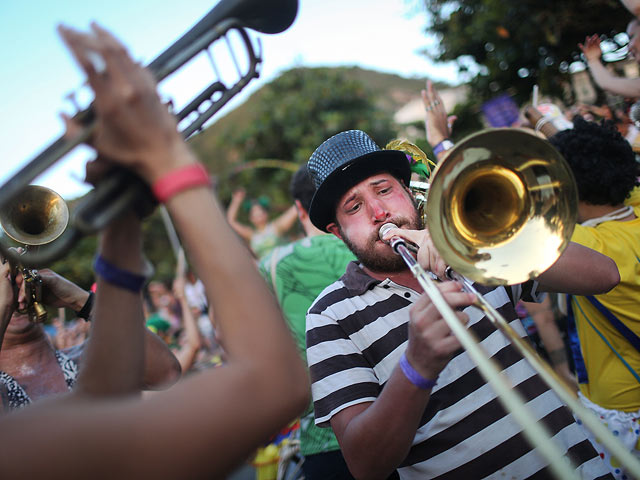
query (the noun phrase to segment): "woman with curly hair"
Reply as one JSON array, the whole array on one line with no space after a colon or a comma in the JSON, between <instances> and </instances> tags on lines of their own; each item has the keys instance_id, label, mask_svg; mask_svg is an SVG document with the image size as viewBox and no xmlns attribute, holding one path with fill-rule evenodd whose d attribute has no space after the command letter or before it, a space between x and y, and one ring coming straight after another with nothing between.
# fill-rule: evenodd
<instances>
[{"instance_id":1,"label":"woman with curly hair","mask_svg":"<svg viewBox=\"0 0 640 480\"><path fill-rule=\"evenodd\" d=\"M640 212L640 190L638 186L638 164L630 145L621 135L612 122L594 123L577 116L574 120L574 128L557 133L550 140L568 162L575 176L579 193L578 216L580 224L576 226L572 240L607 255L616 261L622 279L617 286L605 294L594 296L573 296L569 304L571 346L578 376L580 400L601 418L603 423L640 459ZM602 448L599 452L607 462L616 478L624 478L625 474Z\"/></svg>"}]
</instances>

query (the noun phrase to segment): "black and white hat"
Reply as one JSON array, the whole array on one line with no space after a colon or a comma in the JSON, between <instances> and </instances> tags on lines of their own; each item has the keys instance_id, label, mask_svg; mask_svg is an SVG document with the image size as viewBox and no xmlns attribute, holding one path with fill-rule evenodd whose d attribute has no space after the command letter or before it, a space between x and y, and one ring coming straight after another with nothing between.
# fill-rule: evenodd
<instances>
[{"instance_id":1,"label":"black and white hat","mask_svg":"<svg viewBox=\"0 0 640 480\"><path fill-rule=\"evenodd\" d=\"M326 232L327 225L335 221L335 208L338 201L350 188L367 178L382 172L388 172L409 186L411 173L409 160L404 152L396 150L381 150L375 142L365 133L359 130L351 130L339 133L322 143L311 156L307 165L309 173L316 189L309 210L309 215L312 222L316 227Z\"/></svg>"}]
</instances>

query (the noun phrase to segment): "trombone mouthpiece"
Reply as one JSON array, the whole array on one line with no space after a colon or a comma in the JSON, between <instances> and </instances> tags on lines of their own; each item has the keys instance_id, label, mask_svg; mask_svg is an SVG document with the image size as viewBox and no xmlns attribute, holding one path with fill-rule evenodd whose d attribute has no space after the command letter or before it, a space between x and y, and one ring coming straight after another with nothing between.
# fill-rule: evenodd
<instances>
[{"instance_id":1,"label":"trombone mouthpiece","mask_svg":"<svg viewBox=\"0 0 640 480\"><path fill-rule=\"evenodd\" d=\"M398 228L395 224L391 223L386 223L381 226L379 230L379 238L382 240L387 231L394 228Z\"/></svg>"}]
</instances>

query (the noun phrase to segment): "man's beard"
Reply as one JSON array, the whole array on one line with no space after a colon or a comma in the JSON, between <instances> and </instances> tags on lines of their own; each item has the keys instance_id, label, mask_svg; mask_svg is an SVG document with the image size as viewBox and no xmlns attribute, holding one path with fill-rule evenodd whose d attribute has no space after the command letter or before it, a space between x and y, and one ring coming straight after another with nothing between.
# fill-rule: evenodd
<instances>
[{"instance_id":1,"label":"man's beard","mask_svg":"<svg viewBox=\"0 0 640 480\"><path fill-rule=\"evenodd\" d=\"M379 235L376 230L367 241L365 246L360 247L352 243L350 239L346 236L338 223L338 227L343 241L364 267L374 272L385 273L395 273L400 272L408 268L402 257L391 251L386 254L382 254L375 250L376 243L379 239ZM393 223L399 228L406 226L410 229L419 230L423 228L422 221L417 209L414 209L413 218L409 218L402 216L395 216L384 223Z\"/></svg>"}]
</instances>

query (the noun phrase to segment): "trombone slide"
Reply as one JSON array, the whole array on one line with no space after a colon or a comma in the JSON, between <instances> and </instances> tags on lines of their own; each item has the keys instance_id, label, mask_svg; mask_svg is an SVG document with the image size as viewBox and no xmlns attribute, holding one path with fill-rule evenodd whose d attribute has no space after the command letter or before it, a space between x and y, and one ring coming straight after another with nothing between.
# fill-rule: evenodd
<instances>
[{"instance_id":1,"label":"trombone slide","mask_svg":"<svg viewBox=\"0 0 640 480\"><path fill-rule=\"evenodd\" d=\"M497 363L486 354L473 334L462 324L453 310L447 303L437 287L435 282L425 270L421 267L401 241L391 246L403 259L447 324L476 365L480 373L493 388L504 407L522 427L522 432L529 441L549 463L549 467L555 476L560 479L578 479L575 468L568 459L562 455L562 449L557 449L548 431L542 424L537 422L525 404L524 399L503 375Z\"/></svg>"},{"instance_id":2,"label":"trombone slide","mask_svg":"<svg viewBox=\"0 0 640 480\"><path fill-rule=\"evenodd\" d=\"M466 290L477 295L477 308L481 309L496 328L511 341L513 345L528 361L545 382L606 448L634 478L640 478L640 463L613 435L600 421L593 412L584 406L574 393L546 362L538 355L529 343L525 341L482 295L478 293L468 280L453 271L449 276L453 279L463 284Z\"/></svg>"},{"instance_id":3,"label":"trombone slide","mask_svg":"<svg viewBox=\"0 0 640 480\"><path fill-rule=\"evenodd\" d=\"M501 373L497 363L491 359L481 347L477 339L459 320L452 308L446 303L434 281L435 275L424 270L413 257L402 241L394 243L392 238L392 247L403 259L452 331L475 363L485 380L493 387L506 410L511 413L523 429L523 433L528 439L548 461L555 476L560 479L571 478L578 478L568 459L560 454L561 449L553 448L554 443L546 429L536 421L526 407L523 399ZM633 478L640 478L640 463L613 435L590 410L583 406L576 396L551 368L493 307L472 285L470 281L452 270L448 270L447 275L452 279L462 284L465 290L476 295L476 308L480 308L496 328L501 331L524 358L526 358L542 379L567 406L598 439Z\"/></svg>"}]
</instances>

